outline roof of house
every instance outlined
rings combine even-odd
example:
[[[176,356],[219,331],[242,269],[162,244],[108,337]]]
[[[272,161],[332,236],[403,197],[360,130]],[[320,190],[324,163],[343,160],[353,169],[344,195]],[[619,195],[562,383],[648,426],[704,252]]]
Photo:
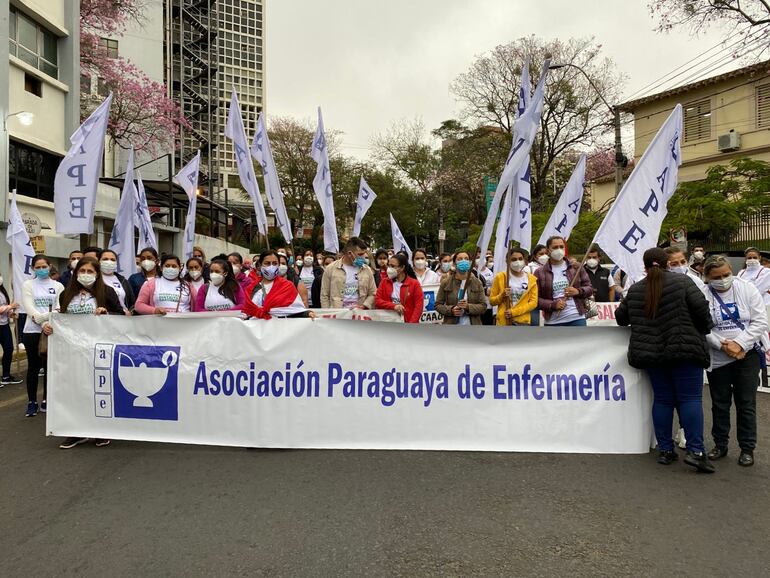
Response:
[[[601,183],[614,182],[615,178],[615,173],[614,168],[612,171],[607,173],[603,175],[598,176],[590,180],[589,182],[597,184]],[[633,170],[634,166],[633,164],[629,164],[628,166],[623,169],[623,180],[625,181],[630,175]]]
[[[642,106],[665,98],[729,80],[746,76],[760,76],[770,74],[770,60],[766,60],[758,63],[708,78],[703,79],[687,84],[672,88],[662,92],[646,96],[620,104],[619,109],[625,112],[632,112]]]

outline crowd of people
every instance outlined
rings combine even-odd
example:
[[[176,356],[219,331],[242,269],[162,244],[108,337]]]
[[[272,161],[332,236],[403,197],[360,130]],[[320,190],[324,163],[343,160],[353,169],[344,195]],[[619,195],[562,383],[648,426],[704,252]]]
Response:
[[[10,374],[13,344],[9,320],[17,316],[27,360],[28,418],[46,410],[47,385],[46,368],[47,337],[54,332],[49,317],[54,311],[66,314],[165,315],[172,313],[237,311],[241,318],[314,317],[319,309],[381,309],[395,312],[407,323],[419,323],[425,306],[424,286],[435,290],[435,308],[446,325],[476,325],[570,327],[585,326],[594,301],[621,301],[616,313],[618,325],[630,325],[629,363],[648,372],[654,392],[653,419],[661,464],[668,465],[677,459],[672,418],[676,412],[681,428],[678,442],[688,450],[684,461],[700,471],[714,472],[713,461],[727,456],[731,403],[736,404],[739,465],[752,466],[756,437],[756,394],[760,368],[769,345],[766,307],[770,302],[770,271],[757,248],[746,249],[743,268],[734,276],[729,260],[720,255],[707,256],[705,248],[696,246],[689,256],[682,248],[651,249],[644,254],[645,278],[633,284],[625,273],[602,264],[603,254],[591,248],[581,262],[567,256],[566,240],[555,235],[529,252],[516,247],[508,252],[505,271],[494,271],[492,254],[443,253],[434,258],[423,248],[410,254],[383,249],[372,252],[363,239],[351,237],[337,255],[306,250],[295,255],[290,248],[267,250],[250,258],[237,253],[207,258],[202,248],[196,246],[187,260],[146,247],[136,257],[138,272],[126,278],[118,273],[118,254],[94,246],[69,254],[69,268],[59,275],[46,255],[37,255],[32,262],[33,277],[22,285],[23,315],[0,281],[0,342],[4,351],[0,386],[23,381]],[[704,368],[711,388],[713,449],[705,451],[702,394]],[[69,438],[59,446],[66,449],[84,442],[84,438]],[[43,375],[43,399],[38,403],[39,377]],[[96,440],[97,445],[107,445],[110,440]]]

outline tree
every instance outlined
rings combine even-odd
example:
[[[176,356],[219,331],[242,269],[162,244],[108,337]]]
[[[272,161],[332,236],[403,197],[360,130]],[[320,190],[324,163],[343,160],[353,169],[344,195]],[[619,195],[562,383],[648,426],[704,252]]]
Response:
[[[651,0],[648,5],[653,17],[658,20],[658,31],[667,32],[675,28],[685,28],[695,35],[720,25],[737,33],[740,39],[738,46],[733,48],[734,55],[759,60],[770,50],[770,2],[766,0]],[[734,37],[731,33],[730,41],[734,43]]]
[[[175,102],[167,97],[167,87],[151,79],[128,60],[111,55],[107,47],[101,41],[103,37],[122,34],[130,21],[142,22],[145,0],[80,0],[81,75],[90,87],[93,79],[97,79],[99,86],[99,95],[87,90],[81,91],[81,118],[85,119],[101,103],[108,92],[112,92],[113,98],[108,127],[108,133],[119,147],[126,148],[132,146],[138,151],[148,150],[153,153],[174,146],[180,126],[189,127]]]
[[[668,203],[668,214],[662,227],[661,236],[666,237],[669,230],[675,227],[685,227],[691,237],[698,239],[714,238],[719,239],[728,237],[737,233],[743,220],[752,212],[770,208],[770,163],[746,158],[732,160],[728,165],[719,165],[710,167],[704,180],[681,183]]]
[[[476,60],[468,71],[460,75],[451,85],[451,90],[465,106],[464,118],[479,125],[494,125],[510,134],[514,123],[517,106],[522,64],[529,59],[532,82],[536,83],[546,55],[550,55],[554,63],[573,64],[583,68],[601,94],[597,91],[580,71],[570,66],[550,71],[546,83],[544,110],[539,131],[532,148],[532,198],[534,207],[538,208],[547,190],[547,182],[552,163],[563,153],[572,149],[592,147],[602,144],[602,138],[612,125],[612,115],[603,101],[618,102],[626,77],[618,72],[612,60],[601,55],[601,46],[593,38],[547,41],[531,36],[499,46]]]

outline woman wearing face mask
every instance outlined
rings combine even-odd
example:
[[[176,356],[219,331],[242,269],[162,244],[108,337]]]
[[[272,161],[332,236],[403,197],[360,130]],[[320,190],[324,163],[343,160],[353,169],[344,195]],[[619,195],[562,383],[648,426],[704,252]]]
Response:
[[[255,284],[250,288],[243,309],[244,315],[248,318],[270,319],[274,317],[305,317],[310,316],[300,297],[293,283],[278,275],[280,263],[278,253],[270,249],[261,254],[260,260],[261,264],[259,275]]]
[[[509,251],[508,258],[510,273],[499,272],[495,277],[490,296],[491,305],[498,306],[496,324],[501,326],[520,325],[530,325],[532,321],[531,312],[536,309],[538,301],[537,281],[534,275],[526,272],[527,255],[525,251],[517,248]]]
[[[150,279],[143,285],[136,302],[135,307],[136,312],[141,315],[164,315],[169,313],[194,311],[195,303],[195,289],[188,283],[181,278],[181,261],[176,255],[164,255],[161,260],[161,277]]]
[[[707,456],[713,461],[727,456],[729,439],[731,406],[734,399],[737,421],[737,439],[741,451],[738,461],[739,466],[748,467],[754,465],[754,451],[757,439],[756,394],[759,385],[760,361],[764,355],[763,344],[768,345],[768,325],[767,310],[759,291],[749,281],[733,277],[730,265],[726,258],[715,254],[705,260],[704,273],[709,285],[706,295],[714,326],[707,338],[710,349],[711,365],[707,374],[712,403],[712,434],[715,446]]]
[[[113,289],[117,296],[125,314],[130,315],[133,310],[135,302],[135,297],[132,289],[128,281],[121,275],[116,273],[118,265],[117,261],[118,257],[114,251],[107,249],[102,252],[99,263],[101,273],[101,277],[105,285]]]
[[[436,296],[435,309],[444,317],[442,323],[452,325],[482,325],[481,317],[487,308],[483,285],[480,280],[471,273],[471,263],[469,254],[463,250],[454,255],[453,262],[455,271],[448,274],[442,281]]]
[[[448,253],[442,253],[439,257],[439,266],[436,272],[438,273],[442,281],[448,276],[453,269],[454,264],[452,255]]]
[[[684,252],[677,248],[671,247],[665,249],[668,256],[668,262],[667,267],[670,272],[686,275],[697,285],[700,290],[705,291],[706,287],[699,275],[690,268]]]
[[[2,364],[2,378],[0,381],[0,387],[7,385],[17,384],[24,381],[10,374],[14,348],[12,331],[10,325],[10,318],[15,317],[19,304],[12,301],[4,285],[2,276],[0,276],[0,342],[3,351]]]
[[[770,269],[761,266],[761,255],[758,249],[750,247],[745,250],[745,268],[738,273],[738,278],[749,282],[757,288],[764,301],[766,306],[770,306]]]
[[[278,275],[285,278],[294,284],[303,303],[307,309],[309,306],[309,296],[307,288],[304,283],[300,282],[299,276],[295,272],[293,267],[288,263],[289,259],[285,254],[279,253],[279,268]]]
[[[59,296],[59,311],[64,314],[79,314],[103,315],[107,314],[124,315],[124,309],[119,300],[117,293],[109,286],[104,283],[100,269],[99,261],[94,257],[86,256],[80,260],[68,285]],[[69,449],[86,442],[87,438],[70,437],[65,439],[60,445],[60,449]],[[99,447],[111,444],[109,439],[95,439],[95,445]],[[45,325],[43,329],[49,329],[51,325]],[[52,334],[52,330],[45,332]],[[105,256],[103,251],[101,257]]]
[[[139,257],[141,270],[136,273],[131,275],[128,280],[134,296],[138,296],[142,287],[147,280],[156,278],[160,276],[158,265],[159,260],[157,251],[153,247],[148,247],[141,250]]]
[[[228,260],[231,264],[236,280],[241,286],[241,287],[245,292],[254,282],[256,273],[252,270],[252,275],[247,275],[243,267],[243,259],[240,253],[234,252],[228,255]]]
[[[409,264],[407,255],[399,252],[389,259],[389,265],[387,269],[387,279],[381,281],[375,297],[376,309],[394,310],[402,316],[405,323],[419,323],[424,305],[424,299],[421,285],[416,277],[415,272]]]
[[[566,246],[564,239],[559,236],[553,236],[548,239],[546,245],[549,251],[549,261],[535,272],[538,283],[538,307],[544,314],[546,326],[586,326],[585,307],[584,300],[593,296],[593,289],[590,279],[584,269],[576,263],[570,261],[565,258]]]
[[[231,265],[224,254],[214,258],[209,265],[209,274],[210,280],[196,293],[196,311],[219,311],[242,310],[246,298],[239,283],[235,279]]]
[[[441,283],[441,276],[428,267],[427,254],[424,249],[416,249],[413,253],[413,263],[415,275],[421,286],[430,285],[436,285]]]
[[[672,437],[674,409],[678,411],[680,423],[685,430],[687,453],[684,462],[702,472],[713,473],[714,469],[705,451],[703,440],[703,411],[702,404],[703,370],[710,362],[706,338],[713,325],[708,304],[703,294],[688,277],[666,271],[668,256],[661,248],[651,248],[642,255],[647,276],[630,287],[627,297],[621,301],[615,314],[618,325],[632,327],[628,350],[628,362],[633,367],[646,370],[650,378],[654,395],[652,417],[659,450],[658,464],[669,465],[678,458]]]
[[[25,281],[22,287],[22,303],[26,313],[26,320],[23,331],[22,341],[24,345],[28,364],[26,380],[27,384],[28,402],[26,417],[34,417],[39,411],[46,412],[47,380],[47,370],[44,374],[43,400],[38,408],[37,399],[38,381],[40,370],[46,368],[47,356],[41,356],[39,350],[41,333],[50,334],[50,326],[48,322],[50,315],[58,306],[58,298],[64,288],[59,282],[54,281],[49,278],[50,262],[48,258],[42,255],[36,255],[32,261],[33,279]]]
[[[309,304],[310,308],[319,308],[321,305],[321,284],[324,272],[323,267],[316,264],[312,250],[309,249],[304,251],[303,259],[300,265],[299,272],[299,279],[305,287],[310,297]]]
[[[549,262],[549,253],[546,246],[538,244],[533,249],[530,256],[529,271],[533,274],[542,266]]]
[[[198,258],[192,257],[186,262],[185,266],[186,272],[183,279],[190,284],[194,289],[196,293],[204,286],[205,282],[203,274],[204,270],[203,262]]]
[[[375,252],[374,267],[374,274],[375,282],[378,288],[382,280],[387,278],[388,259],[389,259],[387,250],[380,249]]]

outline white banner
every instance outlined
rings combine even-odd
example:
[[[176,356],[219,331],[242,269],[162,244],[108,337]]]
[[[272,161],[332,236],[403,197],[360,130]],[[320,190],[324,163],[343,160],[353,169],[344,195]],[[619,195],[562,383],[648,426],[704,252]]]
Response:
[[[400,230],[391,212],[390,217],[393,250],[396,253],[403,251],[408,255],[410,264],[412,260],[412,251]]]
[[[184,189],[188,197],[189,203],[185,226],[183,242],[183,254],[182,256],[185,261],[191,257],[195,240],[195,231],[197,204],[197,190],[201,156],[200,149],[196,155],[186,164],[174,178],[174,181]]]
[[[336,223],[331,175],[328,154],[328,150],[321,110],[318,106],[318,126],[314,137],[310,155],[317,164],[317,171],[313,181],[313,188],[322,211],[324,218],[324,250],[335,253],[339,253],[339,242]]]
[[[117,266],[117,273],[127,278],[136,273],[136,263],[134,249],[135,208],[137,193],[134,181],[134,151],[132,147],[129,153],[121,196],[108,246],[111,251],[115,252],[118,257]]]
[[[11,247],[13,295],[11,299],[20,305],[16,313],[25,313],[22,297],[22,286],[24,282],[32,277],[32,263],[35,253],[20,212],[17,205],[16,194],[16,188],[12,194],[8,225],[5,238]]]
[[[403,323],[403,319],[399,314],[394,311],[381,309],[370,310],[338,308],[340,309],[328,308],[330,309],[317,309],[313,310],[317,318],[346,320],[365,321],[388,322]]]
[[[567,240],[578,221],[584,193],[584,187],[586,164],[586,155],[582,154],[551,215],[537,244],[545,245],[548,238],[552,236],[560,236]]]
[[[293,238],[290,221],[287,213],[283,196],[264,117],[264,112],[259,113],[256,131],[251,148],[252,157],[259,162],[262,168],[267,199],[270,206],[273,209],[278,226],[287,243],[291,243]]]
[[[619,306],[619,302],[598,302],[596,304],[599,315],[587,320],[587,325],[590,327],[606,326],[611,327],[618,327],[615,317],[615,312]]]
[[[93,234],[94,213],[105,139],[112,99],[111,93],[105,100],[84,122],[69,139],[72,145],[56,171],[54,186],[54,204],[56,233],[61,234]]]
[[[135,225],[139,233],[138,237],[136,254],[138,255],[144,248],[151,247],[158,251],[158,245],[157,240],[152,223],[146,196],[146,193],[140,173],[137,176],[136,192],[135,215]]]
[[[242,321],[234,318],[183,318],[53,315],[48,367],[53,386],[48,393],[47,431],[50,435],[274,448],[379,449],[564,452],[577,453],[648,453],[651,436],[651,389],[645,373],[627,366],[628,329],[600,328],[580,333],[581,354],[575,355],[575,328],[432,327],[389,323],[355,323],[331,320],[283,319]],[[398,357],[376,355],[377,351],[397,350]],[[313,344],[305,349],[290,346],[299,342]],[[218,339],[200,340],[200,335],[216,335]]]
[[[440,286],[439,284],[427,284],[422,286],[424,301],[423,311],[421,315],[420,322],[422,324],[443,324],[443,316],[435,310],[436,296]]]
[[[361,227],[362,221],[364,217],[373,203],[377,196],[365,180],[363,176],[361,176],[359,190],[356,207],[356,213],[352,232],[352,236],[356,237],[360,236]]]
[[[678,169],[682,161],[680,148],[682,135],[682,107],[678,103],[652,141],[615,200],[595,235],[594,243],[600,246],[612,261],[625,271],[632,280],[642,279],[644,272],[643,255],[646,250],[657,246],[662,223],[667,213],[667,202],[676,190],[678,179]]]

